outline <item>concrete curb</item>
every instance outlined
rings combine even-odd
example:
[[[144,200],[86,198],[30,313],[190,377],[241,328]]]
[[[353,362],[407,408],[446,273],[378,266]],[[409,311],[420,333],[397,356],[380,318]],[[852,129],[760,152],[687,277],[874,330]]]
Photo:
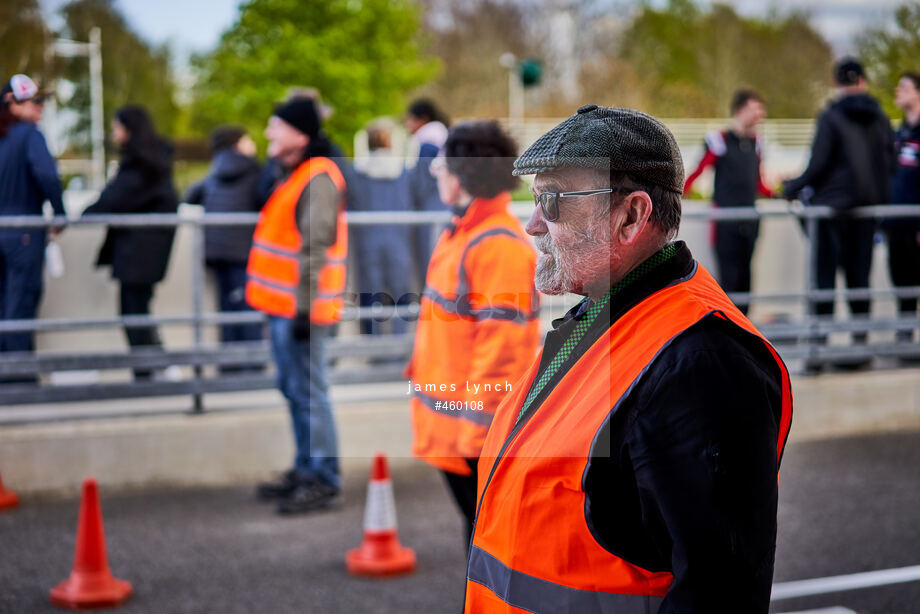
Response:
[[[0,469],[5,485],[23,495],[75,495],[84,477],[93,476],[106,488],[130,489],[160,486],[214,486],[253,483],[287,467],[294,452],[286,406],[276,393],[267,392],[248,401],[254,409],[240,409],[238,402],[233,411],[216,411],[197,416],[169,414],[18,425],[0,428]],[[795,408],[791,437],[794,442],[897,430],[920,429],[920,369],[851,374],[831,374],[793,380]],[[373,400],[372,390],[356,396],[337,390],[335,408],[338,423],[342,468],[346,479],[365,480],[372,455],[379,450],[388,453],[395,470],[415,461],[411,458],[411,423],[406,398],[394,399],[394,386],[388,387],[388,400]]]

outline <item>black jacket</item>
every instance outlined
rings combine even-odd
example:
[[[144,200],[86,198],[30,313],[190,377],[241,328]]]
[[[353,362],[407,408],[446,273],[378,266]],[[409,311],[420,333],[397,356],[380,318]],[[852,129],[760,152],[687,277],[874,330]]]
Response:
[[[866,94],[851,94],[838,99],[819,115],[809,163],[804,174],[784,184],[784,197],[794,198],[808,185],[813,191],[810,202],[817,205],[826,205],[841,209],[887,202],[889,197],[889,178],[895,167],[893,132],[889,121],[874,98]]]
[[[186,203],[203,205],[207,213],[248,213],[257,212],[262,208],[256,190],[261,171],[257,160],[230,149],[223,149],[214,156],[209,174],[205,179],[190,188],[183,199]],[[225,262],[245,263],[248,259],[254,227],[238,226],[208,226],[205,231],[205,257],[208,262],[220,261]]]
[[[123,154],[116,176],[106,185],[97,202],[86,209],[82,214],[176,213],[178,200],[172,177],[172,147],[163,141],[155,157],[142,158],[129,152]],[[124,283],[151,284],[162,280],[165,275],[175,232],[175,226],[158,228],[138,227],[110,227],[97,258],[97,266],[112,265],[112,277]]]
[[[781,406],[780,369],[761,340],[712,315],[678,336],[654,359],[643,376],[617,407],[595,441],[584,475],[586,522],[601,545],[624,560],[652,571],[670,571],[675,580],[658,614],[767,613],[775,552],[778,466],[776,450]],[[696,265],[684,243],[673,257],[616,295],[530,407],[535,409],[562,376],[615,321],[645,297],[689,275]],[[547,336],[542,360],[547,364],[577,323],[577,309],[571,310]]]

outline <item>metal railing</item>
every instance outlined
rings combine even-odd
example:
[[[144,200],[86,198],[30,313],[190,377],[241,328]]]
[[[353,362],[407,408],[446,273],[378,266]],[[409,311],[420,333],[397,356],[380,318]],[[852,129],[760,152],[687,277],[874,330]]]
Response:
[[[204,368],[270,363],[268,342],[211,345],[204,342],[204,328],[209,326],[263,322],[266,317],[256,312],[218,313],[204,311],[205,274],[204,229],[210,226],[255,226],[258,214],[210,214],[204,215],[144,214],[85,216],[76,219],[44,218],[38,216],[0,217],[0,229],[59,226],[169,227],[189,226],[193,229],[190,297],[191,312],[177,315],[69,318],[0,321],[0,333],[68,331],[146,325],[185,325],[192,328],[191,347],[165,350],[138,347],[128,352],[0,353],[0,378],[28,377],[60,371],[123,369],[156,369],[174,365],[190,366],[194,376],[180,381],[147,381],[48,386],[21,384],[0,384],[0,404],[41,403],[163,395],[192,395],[194,411],[202,411],[204,393],[273,388],[274,378],[264,373],[205,377]],[[800,361],[799,370],[810,362],[915,356],[920,350],[917,345],[883,341],[870,344],[825,344],[825,337],[847,333],[866,334],[919,329],[917,316],[838,319],[817,316],[815,306],[822,301],[846,299],[920,298],[920,288],[818,290],[816,279],[816,242],[819,220],[844,215],[830,207],[789,205],[782,201],[760,201],[758,208],[713,209],[707,206],[685,206],[682,218],[688,222],[793,218],[802,221],[808,241],[808,255],[804,262],[805,286],[801,291],[731,294],[733,300],[753,306],[772,302],[800,304],[802,316],[773,322],[755,322],[787,361]],[[337,365],[329,374],[333,384],[393,381],[402,378],[402,364],[393,361],[407,358],[413,340],[410,335],[342,336],[329,341],[329,358],[345,362],[353,358],[379,358],[386,362],[359,366]],[[434,232],[450,218],[448,212],[348,212],[349,227],[384,224],[431,225]],[[398,317],[413,319],[418,315],[418,305],[359,307],[352,302],[346,306],[343,320]],[[854,218],[920,218],[920,205],[870,206],[844,214]],[[544,303],[544,325],[550,321],[545,312],[558,313],[572,303],[570,297],[550,297]],[[514,203],[513,210],[522,217],[530,213],[532,203]]]

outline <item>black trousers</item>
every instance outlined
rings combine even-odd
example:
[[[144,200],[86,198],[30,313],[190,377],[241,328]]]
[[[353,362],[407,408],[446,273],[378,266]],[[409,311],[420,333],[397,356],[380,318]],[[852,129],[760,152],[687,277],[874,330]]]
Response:
[[[150,315],[150,305],[153,295],[154,284],[139,284],[122,282],[120,289],[120,315]],[[124,330],[129,344],[132,348],[143,346],[150,346],[161,347],[162,344],[156,327],[151,325],[144,326],[126,326]],[[145,379],[151,376],[151,371],[143,369],[135,369],[134,374],[137,379]]]
[[[835,288],[837,269],[843,268],[847,289],[868,288],[872,260],[873,240],[876,225],[874,220],[856,219],[831,219],[818,222],[817,241],[817,288],[822,289],[831,289]],[[870,300],[849,300],[850,311],[854,315],[864,315],[870,312]],[[818,301],[816,305],[816,313],[820,315],[829,315],[834,313],[834,301]]]
[[[478,459],[464,459],[472,471],[472,475],[463,475],[441,470],[456,503],[464,518],[466,531],[467,547],[470,546],[476,510],[477,480],[477,471]]]
[[[751,289],[751,263],[759,230],[759,221],[743,221],[741,222],[719,222],[716,226],[715,249],[719,270],[720,284],[727,293],[738,292],[748,293]],[[746,301],[736,304],[743,313],[747,313],[749,305]]]
[[[918,232],[915,220],[898,220],[886,228],[889,247],[889,267],[890,275],[893,285],[897,287],[903,287],[920,286],[920,245],[917,238]],[[916,313],[918,304],[918,298],[902,298],[898,300],[899,310],[902,315]]]

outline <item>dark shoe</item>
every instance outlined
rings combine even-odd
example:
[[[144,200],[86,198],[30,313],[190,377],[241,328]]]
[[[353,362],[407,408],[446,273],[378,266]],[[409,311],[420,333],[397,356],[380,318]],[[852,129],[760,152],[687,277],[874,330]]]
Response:
[[[815,359],[806,359],[803,368],[803,375],[808,376],[815,376],[821,373],[825,366],[825,362]]]
[[[258,485],[256,490],[258,498],[262,500],[273,500],[285,498],[291,494],[298,485],[298,480],[294,469],[290,469],[284,472],[278,480],[270,482],[263,482]]]
[[[832,366],[839,371],[852,372],[864,370],[868,369],[872,363],[872,358],[858,358],[856,359],[852,359],[833,361]]]
[[[898,361],[899,365],[907,367],[915,367],[920,365],[920,354],[914,355],[912,354],[898,357]]]
[[[305,513],[342,506],[342,499],[340,489],[321,481],[300,481],[290,494],[279,501],[277,510],[279,514],[286,515]]]

